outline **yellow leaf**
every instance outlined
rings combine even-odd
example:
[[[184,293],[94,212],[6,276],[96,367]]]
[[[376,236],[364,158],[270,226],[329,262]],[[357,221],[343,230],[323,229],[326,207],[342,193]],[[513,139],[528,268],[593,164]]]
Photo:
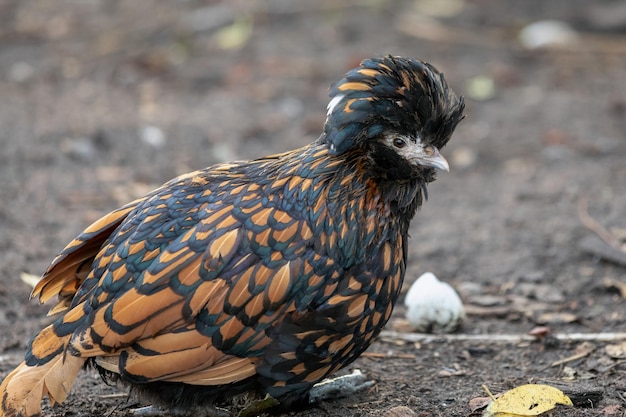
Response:
[[[573,405],[569,397],[564,394],[561,390],[547,385],[535,384],[527,384],[515,388],[504,393],[489,405],[484,413],[484,417],[511,417],[536,416],[551,410],[558,404],[571,406]]]
[[[245,45],[251,37],[253,30],[253,20],[248,16],[244,16],[236,19],[232,24],[221,29],[214,34],[214,37],[219,47],[226,50],[234,50],[239,49]]]

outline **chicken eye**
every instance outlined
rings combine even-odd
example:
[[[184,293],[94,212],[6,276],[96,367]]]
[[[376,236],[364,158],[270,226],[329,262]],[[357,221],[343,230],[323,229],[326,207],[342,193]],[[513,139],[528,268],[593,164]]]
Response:
[[[400,138],[395,138],[393,141],[393,145],[397,148],[403,148],[405,145],[406,147],[406,141]]]

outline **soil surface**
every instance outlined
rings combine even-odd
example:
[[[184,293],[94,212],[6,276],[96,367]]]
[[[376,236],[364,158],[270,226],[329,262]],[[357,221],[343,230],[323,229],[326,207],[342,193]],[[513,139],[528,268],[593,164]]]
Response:
[[[28,299],[31,288],[20,279],[22,273],[40,275],[63,246],[95,219],[178,174],[221,161],[250,158],[302,146],[318,138],[324,121],[328,86],[364,58],[388,53],[425,59],[443,71],[455,92],[466,95],[467,115],[444,152],[453,167],[429,187],[429,199],[413,222],[406,287],[427,270],[456,287],[465,303],[468,317],[456,336],[410,341],[386,332],[347,372],[358,368],[377,384],[370,390],[288,415],[317,416],[412,415],[404,406],[420,416],[480,416],[474,399],[485,396],[481,384],[497,394],[528,382],[554,385],[572,396],[576,407],[556,409],[554,416],[623,416],[626,409],[626,348],[618,335],[626,331],[626,268],[620,259],[626,235],[626,20],[621,2],[576,0],[322,1],[108,1],[4,0],[0,8],[0,379],[21,361],[30,337],[50,321],[46,307]],[[47,416],[123,416],[140,405],[121,387],[105,385],[94,372],[81,373],[66,404],[43,410]],[[520,44],[519,31],[531,22],[555,18],[568,24],[577,38],[551,49],[529,50]],[[407,333],[402,297],[386,330]],[[542,325],[549,334],[536,340],[511,340],[504,336],[523,336]],[[612,261],[596,232],[601,228],[615,241]]]

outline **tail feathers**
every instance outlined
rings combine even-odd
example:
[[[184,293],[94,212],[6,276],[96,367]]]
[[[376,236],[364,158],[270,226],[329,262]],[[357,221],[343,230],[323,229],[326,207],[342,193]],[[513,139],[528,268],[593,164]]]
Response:
[[[42,398],[47,395],[53,405],[58,402],[63,402],[67,397],[73,382],[86,359],[65,354],[55,357],[45,364],[36,366],[29,366],[23,363],[7,376],[0,386],[0,417],[22,417],[39,416]]]

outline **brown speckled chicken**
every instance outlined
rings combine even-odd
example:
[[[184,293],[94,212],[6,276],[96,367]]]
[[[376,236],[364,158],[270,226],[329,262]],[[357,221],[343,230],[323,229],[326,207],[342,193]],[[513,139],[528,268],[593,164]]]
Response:
[[[151,193],[112,212],[91,225],[58,255],[32,293],[43,302],[59,297],[52,311],[61,315],[32,339],[24,361],[0,385],[1,416],[33,416],[40,413],[40,400],[47,395],[53,404],[64,401],[80,368],[90,363],[174,407],[192,404],[210,404],[233,393],[251,391],[268,394],[286,406],[306,400],[313,385],[355,360],[373,341],[390,316],[402,284],[406,265],[408,228],[437,169],[448,170],[448,163],[439,153],[462,117],[463,103],[449,89],[442,75],[432,65],[416,60],[390,56],[366,60],[332,87],[327,119],[320,139],[297,150],[249,161],[220,164],[173,179]]]

